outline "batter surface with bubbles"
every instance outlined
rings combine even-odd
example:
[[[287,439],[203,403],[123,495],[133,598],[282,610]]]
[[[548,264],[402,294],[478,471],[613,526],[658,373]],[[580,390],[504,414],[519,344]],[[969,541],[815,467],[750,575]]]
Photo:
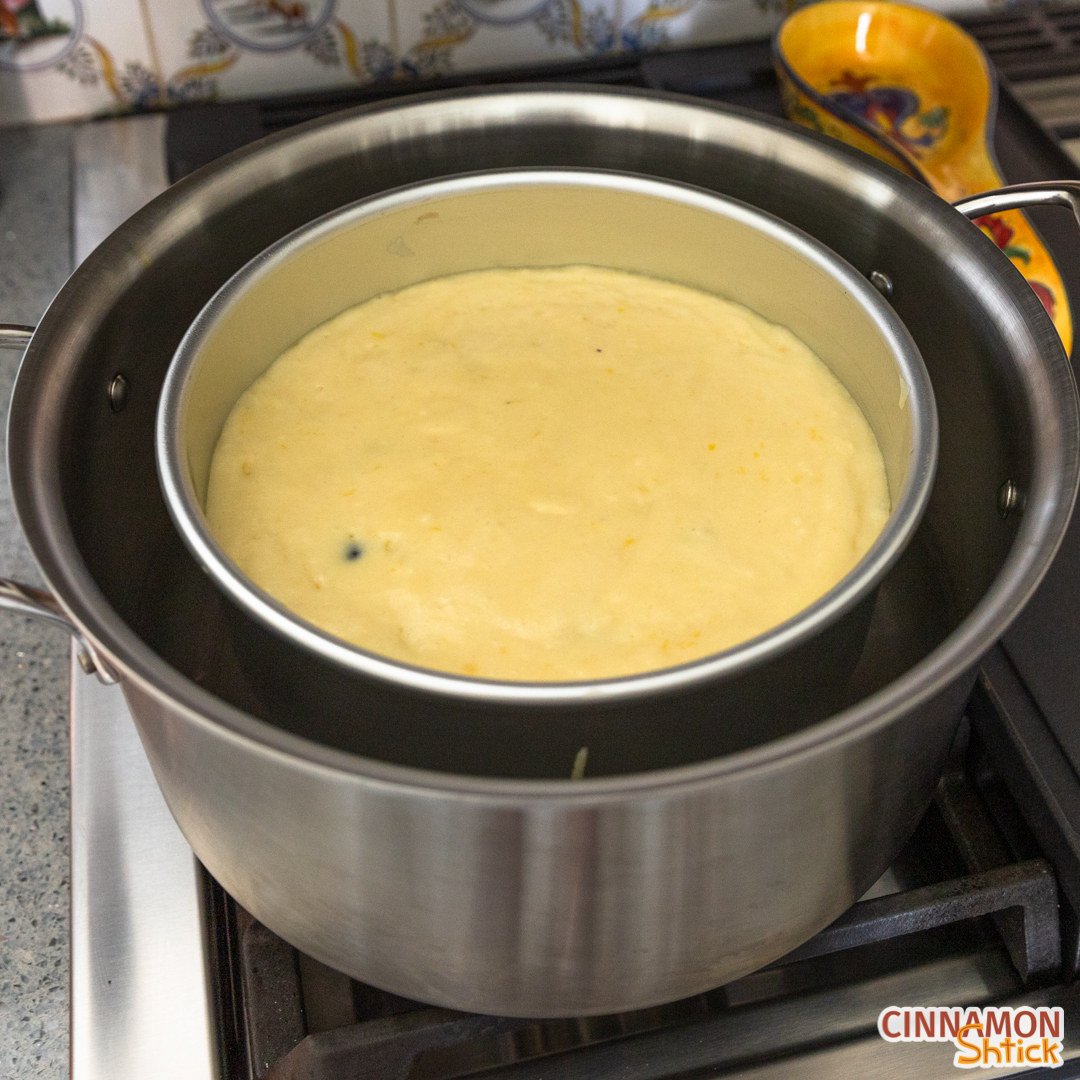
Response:
[[[681,285],[598,267],[480,270],[425,282],[363,302],[312,331],[275,361],[235,404],[213,455],[206,510],[211,531],[245,575],[305,620],[369,651],[426,668],[498,680],[565,681],[617,676],[675,666],[749,640],[795,615],[839,582],[868,550],[891,510],[882,458],[870,427],[843,385],[799,339],[744,307]]]

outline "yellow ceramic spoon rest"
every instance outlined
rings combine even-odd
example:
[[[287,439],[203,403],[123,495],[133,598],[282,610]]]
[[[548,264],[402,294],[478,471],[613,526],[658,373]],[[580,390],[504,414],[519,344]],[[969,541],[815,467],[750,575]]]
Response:
[[[862,149],[925,183],[949,202],[1000,187],[1005,183],[992,153],[992,134],[997,94],[996,77],[977,43],[954,23],[929,10],[882,0],[823,0],[788,17],[774,38],[774,60],[789,117],[798,122]],[[1008,211],[975,219],[1027,279],[1055,324],[1067,353],[1072,350],[1072,313],[1064,285],[1049,253],[1022,212]]]

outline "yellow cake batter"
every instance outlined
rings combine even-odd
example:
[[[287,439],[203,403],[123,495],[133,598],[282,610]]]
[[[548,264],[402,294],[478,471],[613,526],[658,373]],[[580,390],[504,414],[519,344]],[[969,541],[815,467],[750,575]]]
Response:
[[[485,270],[438,279],[375,298],[318,327],[280,357],[241,397],[226,422],[211,467],[206,513],[212,532],[247,576],[303,618],[370,651],[429,668],[499,679],[557,681],[621,675],[666,667],[725,649],[788,619],[836,584],[868,549],[888,518],[889,498],[881,454],[863,414],[826,366],[792,334],[738,305],[683,286],[603,268]]]

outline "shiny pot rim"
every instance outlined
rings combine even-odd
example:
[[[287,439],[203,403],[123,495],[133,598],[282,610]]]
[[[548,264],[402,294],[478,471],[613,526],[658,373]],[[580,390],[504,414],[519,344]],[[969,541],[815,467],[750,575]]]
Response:
[[[362,199],[324,215],[292,231],[246,263],[227,280],[201,310],[177,348],[160,393],[155,435],[158,478],[173,522],[189,550],[222,592],[250,616],[292,644],[348,671],[409,690],[475,702],[522,706],[560,706],[617,703],[686,689],[740,675],[806,643],[853,609],[877,587],[913,537],[928,504],[936,470],[939,425],[930,378],[911,334],[878,290],[843,258],[805,232],[745,202],[681,182],[603,169],[550,167],[489,170],[410,184]],[[367,221],[401,210],[418,211],[442,199],[534,187],[578,187],[640,195],[712,213],[753,229],[825,273],[857,302],[887,346],[897,376],[900,400],[910,416],[912,446],[902,485],[885,526],[863,557],[829,591],[785,621],[721,652],[665,668],[607,678],[554,682],[496,680],[425,668],[379,654],[343,640],[296,615],[245,575],[213,537],[191,480],[185,422],[203,348],[236,302],[300,253]]]
[[[613,803],[655,790],[699,787],[728,774],[770,768],[830,744],[850,744],[935,697],[996,641],[1037,586],[1061,541],[1074,502],[1080,466],[1077,395],[1070,364],[1039,301],[992,242],[932,192],[847,147],[783,120],[666,91],[541,85],[434,91],[389,104],[366,105],[301,125],[224,156],[176,184],[118,228],[75,272],[47,310],[23,359],[7,430],[9,471],[19,521],[57,600],[90,642],[104,666],[164,708],[177,710],[194,723],[269,758],[286,759],[301,768],[369,786],[509,806],[533,799],[549,804]],[[960,625],[936,649],[897,680],[849,708],[791,736],[724,758],[656,772],[569,782],[466,777],[386,764],[327,747],[274,727],[210,693],[168,664],[127,625],[105,596],[78,552],[65,508],[54,435],[65,421],[58,385],[107,320],[113,297],[138,281],[146,259],[152,259],[245,192],[292,170],[332,161],[340,152],[339,125],[355,125],[349,137],[358,152],[433,130],[508,126],[517,123],[583,125],[707,144],[711,141],[750,155],[764,155],[859,196],[883,214],[913,216],[958,275],[975,262],[986,272],[987,311],[1018,305],[1023,318],[1002,321],[999,330],[1025,357],[1037,349],[1039,361],[1026,360],[1030,404],[1043,422],[1034,445],[1033,478],[1015,541],[999,576]]]

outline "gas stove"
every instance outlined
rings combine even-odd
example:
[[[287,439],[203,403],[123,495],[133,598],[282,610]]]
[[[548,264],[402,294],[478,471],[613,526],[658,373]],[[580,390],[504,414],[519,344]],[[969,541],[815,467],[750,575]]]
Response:
[[[694,1075],[770,1078],[862,1076],[935,1078],[954,1075],[952,1043],[886,1043],[877,1033],[878,1014],[887,1006],[1060,1006],[1065,1015],[1065,1065],[1048,1076],[1080,1076],[1080,872],[1080,580],[1080,527],[1074,523],[1044,585],[1004,640],[988,655],[933,803],[906,848],[872,890],[833,925],[768,968],[694,998],[628,1014],[548,1022],[469,1015],[408,1001],[351,979],[298,952],[241,909],[199,865],[164,806],[120,693],[72,666],[72,1080],[108,1078],[446,1080],[480,1073],[497,1080],[653,1080]],[[77,248],[84,254],[107,229],[170,181],[253,139],[340,107],[410,93],[417,83],[364,90],[194,107],[169,116],[134,118],[125,126],[88,125],[77,145]],[[575,80],[675,91],[782,115],[766,42],[750,43],[513,72],[513,81]],[[998,156],[1010,182],[1080,176],[1080,168],[1020,103],[1053,115],[1064,137],[1080,134],[1080,93],[1070,113],[1062,85],[1080,69],[1061,42],[1071,42],[1071,9],[1049,7],[1030,17],[1051,48],[1042,50],[1041,82],[1002,87],[996,133]],[[1028,71],[1041,37],[1023,34],[1014,12],[975,19],[970,26],[1006,70]],[[1073,296],[1080,296],[1080,261],[1075,237],[1045,230]],[[508,81],[504,72],[424,84],[422,88]]]

